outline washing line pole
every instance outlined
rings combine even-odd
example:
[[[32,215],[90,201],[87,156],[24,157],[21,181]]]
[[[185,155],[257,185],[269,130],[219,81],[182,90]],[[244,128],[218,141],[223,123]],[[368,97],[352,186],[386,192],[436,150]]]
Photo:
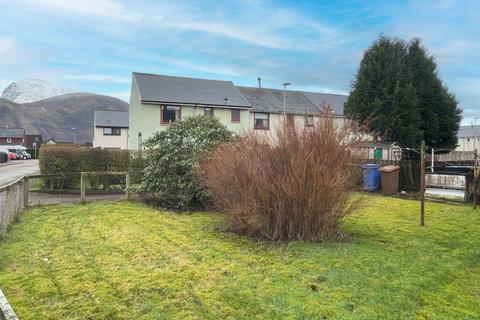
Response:
[[[424,221],[425,201],[425,141],[422,141],[421,144],[420,157],[421,155],[420,172],[420,192],[421,208],[420,225],[424,227]]]
[[[434,154],[434,149],[432,146],[431,159],[431,173],[434,173],[434,159],[435,153]]]

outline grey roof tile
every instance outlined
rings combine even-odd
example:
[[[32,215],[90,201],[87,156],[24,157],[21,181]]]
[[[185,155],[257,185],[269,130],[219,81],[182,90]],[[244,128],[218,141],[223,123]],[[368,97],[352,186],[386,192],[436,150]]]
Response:
[[[231,81],[224,81],[200,79],[138,73],[132,73],[137,84],[142,102],[160,102],[184,104],[200,104],[218,106],[243,107],[249,108],[250,104]],[[227,96],[229,102],[224,102]]]
[[[343,105],[348,96],[296,91],[286,90],[286,112],[293,114],[303,114],[307,113],[312,114],[319,114],[323,112],[323,106],[326,104],[330,105],[334,114],[343,115]],[[252,111],[275,113],[283,113],[283,90],[266,88],[244,87],[238,87],[250,103],[252,106]]]
[[[346,95],[330,94],[320,93],[304,92],[304,95],[318,108],[322,110],[328,105],[333,113],[339,115],[344,115],[344,105],[348,98],[348,96]]]
[[[0,128],[0,138],[23,138],[25,133],[25,129],[21,128]]]
[[[473,125],[469,125],[467,126],[460,126],[457,136],[460,138],[462,138],[475,137],[480,136],[480,125],[476,125],[472,126]]]
[[[129,121],[128,112],[122,111],[112,111],[94,110],[94,123],[96,127],[116,127],[129,128]]]

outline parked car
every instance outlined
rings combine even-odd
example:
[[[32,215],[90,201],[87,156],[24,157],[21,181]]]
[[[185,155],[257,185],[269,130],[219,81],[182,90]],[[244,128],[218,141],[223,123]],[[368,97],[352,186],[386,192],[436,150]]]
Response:
[[[9,152],[5,152],[1,150],[0,151],[0,163],[4,163],[8,161],[9,160],[8,153]]]
[[[17,156],[16,153],[10,152],[8,154],[9,160],[17,160]]]
[[[21,159],[25,160],[33,158],[32,157],[28,152],[24,151],[19,151],[15,154],[17,155],[17,159]]]

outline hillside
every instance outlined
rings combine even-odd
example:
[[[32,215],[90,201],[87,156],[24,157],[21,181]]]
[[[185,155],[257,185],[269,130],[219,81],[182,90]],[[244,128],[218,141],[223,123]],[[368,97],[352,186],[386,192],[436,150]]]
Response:
[[[128,111],[128,104],[116,98],[101,95],[85,93],[74,93],[54,97],[30,103],[22,104],[15,103],[5,99],[0,99],[0,127],[20,127],[26,129],[27,134],[42,134],[44,141],[51,138],[62,141],[73,141],[73,132],[72,128],[76,128],[76,141],[82,143],[92,141],[93,129],[93,122],[94,110],[115,110]]]

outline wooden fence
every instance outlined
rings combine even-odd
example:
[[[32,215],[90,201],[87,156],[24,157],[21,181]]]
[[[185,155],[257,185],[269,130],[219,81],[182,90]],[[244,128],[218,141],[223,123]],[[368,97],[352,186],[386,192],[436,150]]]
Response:
[[[29,196],[25,197],[25,192],[29,193],[28,192],[28,185],[26,188],[27,180],[24,178],[20,178],[4,186],[0,187],[0,240],[3,239],[10,224],[18,219],[19,215],[23,212],[28,205],[28,197]]]

